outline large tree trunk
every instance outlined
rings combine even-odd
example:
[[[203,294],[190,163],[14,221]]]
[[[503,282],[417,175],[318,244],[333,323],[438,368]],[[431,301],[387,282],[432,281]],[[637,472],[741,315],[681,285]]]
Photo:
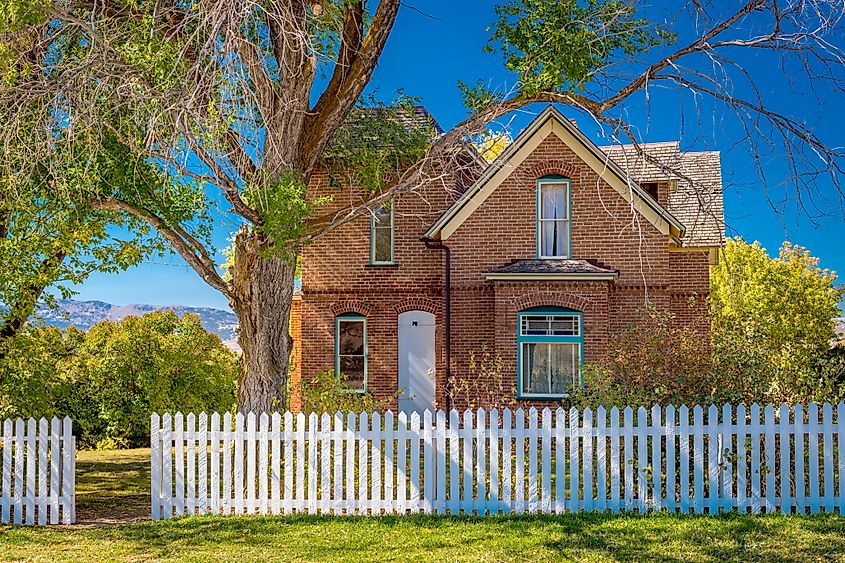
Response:
[[[289,358],[292,346],[292,339],[289,333],[289,326],[295,268],[295,256],[277,252],[270,254],[266,251],[266,241],[262,235],[243,227],[235,237],[234,266],[232,270],[233,295],[230,300],[239,322],[239,343],[243,352],[240,364],[238,392],[238,411],[246,413],[253,412],[258,413],[280,411],[286,408]]]

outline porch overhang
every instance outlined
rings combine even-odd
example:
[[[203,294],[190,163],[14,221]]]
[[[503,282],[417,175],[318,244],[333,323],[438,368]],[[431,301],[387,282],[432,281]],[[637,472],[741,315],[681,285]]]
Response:
[[[559,274],[517,274],[519,273],[508,274],[486,273],[485,279],[491,281],[555,281],[572,282],[577,281],[582,282],[587,281],[614,281],[619,277],[619,273],[593,274],[561,273]]]
[[[618,271],[607,267],[596,260],[552,259],[530,259],[528,260],[519,260],[483,274],[486,280],[493,281],[554,281],[571,282],[614,281],[620,276]]]

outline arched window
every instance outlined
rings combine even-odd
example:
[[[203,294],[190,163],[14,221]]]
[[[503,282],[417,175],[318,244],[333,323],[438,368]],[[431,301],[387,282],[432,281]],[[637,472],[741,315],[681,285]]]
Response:
[[[546,176],[537,180],[537,257],[541,259],[566,259],[571,258],[571,239],[570,180],[561,176]]]
[[[347,313],[335,317],[335,375],[343,374],[345,382],[351,388],[359,392],[365,392],[367,384],[367,318],[363,315],[355,313]]]
[[[566,397],[571,389],[580,385],[580,377],[583,342],[583,321],[581,312],[559,307],[537,307],[518,312],[517,358],[518,362],[518,398],[537,399],[554,399]]]

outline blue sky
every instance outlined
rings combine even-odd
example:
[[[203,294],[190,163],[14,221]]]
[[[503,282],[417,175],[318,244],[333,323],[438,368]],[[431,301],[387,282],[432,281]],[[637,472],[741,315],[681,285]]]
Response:
[[[809,248],[821,260],[821,266],[845,273],[845,223],[841,209],[830,209],[832,215],[811,220],[795,208],[794,200],[773,206],[765,194],[778,203],[786,176],[783,154],[776,151],[766,156],[763,163],[768,182],[764,186],[744,144],[737,144],[743,135],[738,122],[721,107],[709,103],[697,107],[691,97],[665,90],[651,90],[648,104],[642,95],[624,105],[625,118],[638,129],[642,141],[654,142],[680,139],[682,150],[721,150],[728,234],[759,241],[773,254],[785,239]],[[482,53],[488,34],[486,28],[494,22],[493,2],[428,0],[424,3],[412,0],[404,5],[370,87],[379,96],[389,100],[398,88],[419,99],[446,129],[466,117],[456,85],[460,79],[471,84],[480,79],[496,89],[506,89],[514,84],[514,77],[506,71],[498,54]],[[158,305],[175,304],[227,308],[225,297],[209,287],[176,255],[157,257],[120,274],[95,274],[76,289],[79,299],[100,300],[118,304],[147,303]],[[765,55],[742,55],[738,61],[746,68],[753,69],[763,95],[774,102],[776,109],[800,116],[829,146],[844,146],[841,98],[822,90],[820,100],[789,87],[775,59]],[[224,247],[237,222],[223,211],[218,219],[214,238],[217,246]],[[590,120],[564,107],[562,111],[578,119],[580,127],[599,144],[611,144]],[[511,124],[516,134],[543,106],[526,108]],[[817,191],[831,195],[833,188],[828,178],[818,181]],[[693,31],[685,22],[676,26],[683,38]],[[651,9],[651,17],[669,17],[656,7]],[[751,20],[745,24],[751,26],[759,24]]]

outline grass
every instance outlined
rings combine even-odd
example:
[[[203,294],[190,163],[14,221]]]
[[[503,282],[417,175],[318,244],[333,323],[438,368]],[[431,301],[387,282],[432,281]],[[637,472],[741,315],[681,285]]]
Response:
[[[150,449],[137,449],[120,451],[80,451],[77,455],[77,521],[83,524],[103,524],[148,518],[150,510]]]
[[[713,517],[672,515],[664,513],[645,515],[576,514],[560,516],[474,518],[463,517],[197,517],[159,522],[138,521],[148,513],[148,451],[138,450],[126,452],[80,452],[77,467],[77,527],[0,527],[0,560],[63,561],[112,561],[237,560],[241,562],[271,560],[302,561],[385,561],[440,560],[463,561],[542,560],[779,561],[845,560],[845,518],[823,514],[816,517],[728,515]]]

